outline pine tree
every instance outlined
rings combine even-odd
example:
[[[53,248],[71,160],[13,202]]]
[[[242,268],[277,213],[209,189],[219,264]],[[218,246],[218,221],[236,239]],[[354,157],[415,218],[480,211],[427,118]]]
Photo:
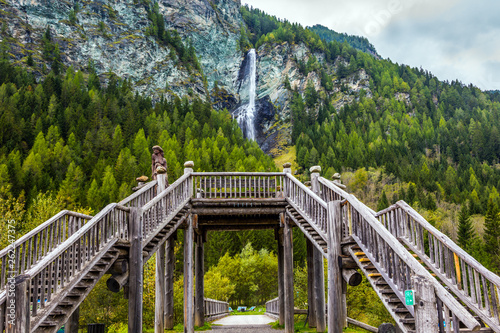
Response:
[[[500,218],[498,208],[492,197],[490,196],[488,203],[486,216],[485,217],[484,244],[485,251],[490,255],[490,260],[492,267],[496,272],[500,271]]]
[[[463,248],[466,251],[470,251],[475,237],[475,232],[472,223],[470,219],[469,212],[466,205],[464,204],[461,209],[459,213],[458,226],[458,242],[459,246]]]
[[[384,209],[389,207],[390,206],[386,195],[385,191],[383,191],[378,203],[377,207],[377,211],[380,211]]]

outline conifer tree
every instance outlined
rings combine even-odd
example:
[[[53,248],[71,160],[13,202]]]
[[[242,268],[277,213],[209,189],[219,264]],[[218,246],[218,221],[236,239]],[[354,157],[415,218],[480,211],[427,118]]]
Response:
[[[497,206],[492,197],[490,196],[488,203],[487,212],[485,217],[484,244],[485,251],[490,255],[491,264],[493,269],[498,272],[500,269],[500,218]]]
[[[386,195],[385,191],[383,191],[378,203],[377,207],[377,211],[380,211],[384,209],[389,207],[390,206]]]
[[[463,204],[461,209],[459,213],[458,222],[458,242],[459,246],[466,251],[470,251],[475,237],[475,233],[474,228],[470,219],[469,213],[467,205]]]

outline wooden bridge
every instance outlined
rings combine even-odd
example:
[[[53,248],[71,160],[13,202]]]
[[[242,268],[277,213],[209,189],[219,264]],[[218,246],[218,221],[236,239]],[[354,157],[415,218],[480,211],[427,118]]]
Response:
[[[142,314],[143,264],[156,253],[156,304],[155,333],[173,327],[173,284],[174,250],[178,229],[184,229],[184,332],[194,332],[194,326],[228,314],[228,303],[204,299],[202,277],[204,273],[203,260],[206,232],[213,230],[274,229],[278,245],[279,287],[278,298],[267,303],[267,312],[284,324],[286,332],[294,332],[293,253],[292,228],[299,228],[307,239],[308,261],[308,297],[310,326],[316,326],[318,332],[340,332],[347,323],[346,284],[359,285],[359,271],[366,276],[402,332],[500,332],[499,303],[500,278],[486,269],[447,237],[433,227],[413,209],[402,201],[377,214],[334,183],[320,176],[320,167],[311,168],[311,187],[306,187],[293,176],[289,164],[284,165],[284,172],[266,173],[207,173],[193,172],[193,162],[186,162],[183,176],[165,189],[165,179],[162,175],[119,203],[111,203],[93,217],[68,211],[61,212],[0,252],[0,332],[55,332],[65,323],[66,332],[77,332],[79,306],[104,274],[112,274],[107,283],[111,290],[117,291],[123,288],[128,299],[128,326],[131,333],[142,332]],[[328,293],[325,301],[323,257],[328,261]],[[415,290],[415,305],[407,305],[404,295],[407,290]]]

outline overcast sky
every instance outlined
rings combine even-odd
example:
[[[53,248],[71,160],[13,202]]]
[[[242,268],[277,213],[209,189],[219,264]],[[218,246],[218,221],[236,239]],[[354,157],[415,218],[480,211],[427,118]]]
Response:
[[[316,24],[321,24],[336,31],[367,37],[383,58],[389,58],[395,62],[407,64],[413,67],[421,67],[430,71],[441,80],[459,80],[466,84],[472,83],[482,89],[489,90],[500,89],[500,1],[494,0],[349,0],[242,0],[242,2],[261,9],[270,14],[309,26]]]

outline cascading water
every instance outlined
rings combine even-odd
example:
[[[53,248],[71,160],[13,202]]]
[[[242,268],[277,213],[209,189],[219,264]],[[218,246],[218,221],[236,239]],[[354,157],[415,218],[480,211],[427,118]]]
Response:
[[[237,119],[239,125],[243,132],[245,137],[252,140],[256,140],[255,131],[255,124],[254,124],[256,112],[255,102],[256,92],[256,53],[255,49],[251,49],[248,53],[247,57],[248,65],[248,72],[244,73],[249,75],[249,90],[248,103],[239,107],[235,112]]]

